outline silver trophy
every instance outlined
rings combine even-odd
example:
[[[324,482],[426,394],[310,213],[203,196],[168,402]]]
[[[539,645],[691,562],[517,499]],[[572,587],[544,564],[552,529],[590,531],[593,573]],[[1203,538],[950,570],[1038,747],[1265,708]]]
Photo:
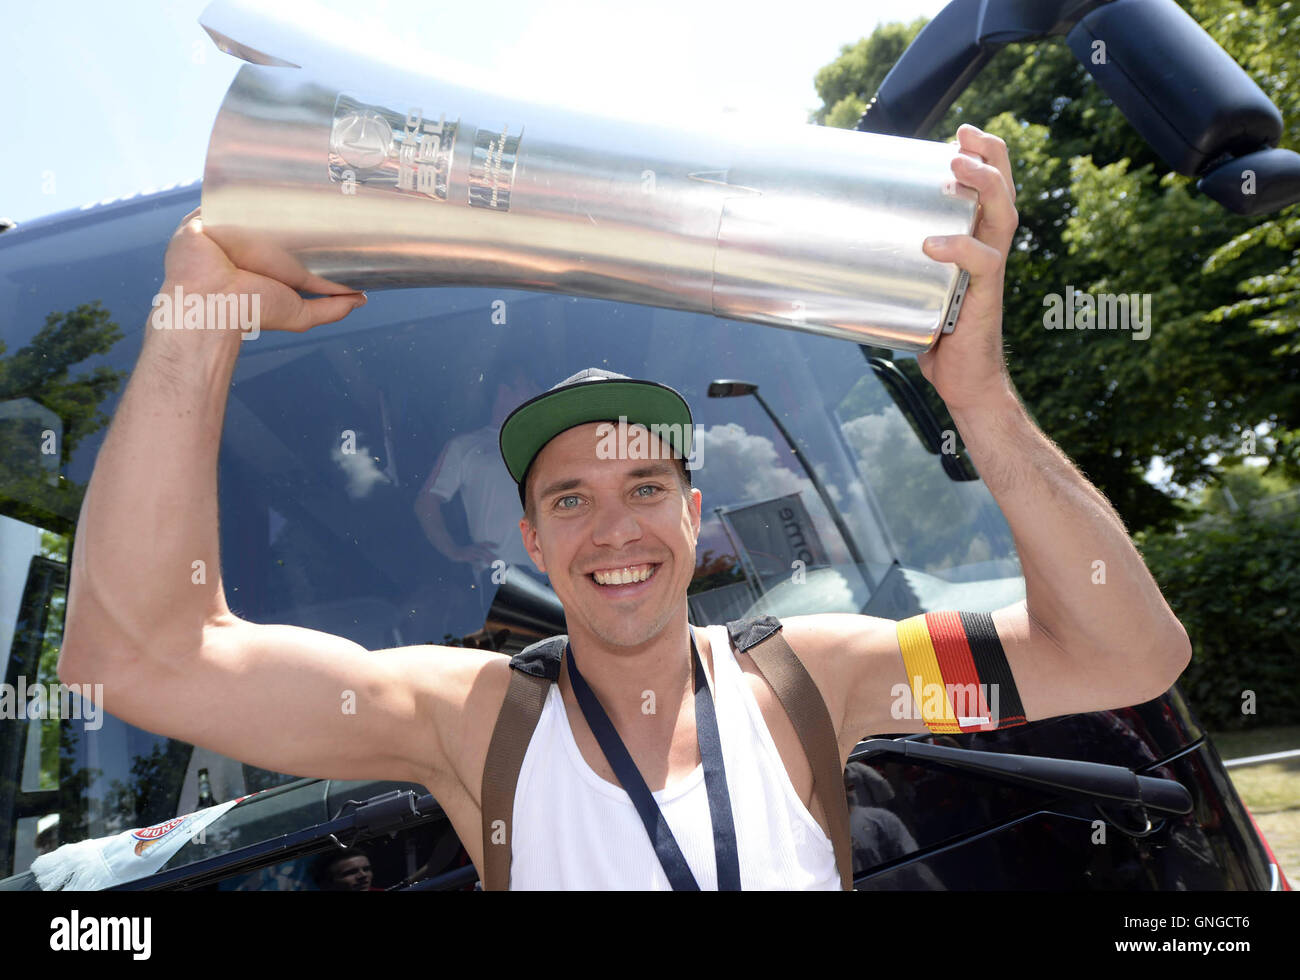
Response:
[[[443,285],[491,286],[549,291],[708,313],[906,351],[927,350],[955,321],[968,276],[953,264],[927,258],[920,245],[927,235],[973,233],[977,192],[957,183],[950,168],[954,145],[808,125],[755,128],[726,117],[671,126],[593,116],[537,105],[352,55],[240,3],[216,2],[199,20],[221,49],[245,59],[220,107],[210,139],[202,189],[203,226],[239,266],[295,283],[312,274],[351,290]]]

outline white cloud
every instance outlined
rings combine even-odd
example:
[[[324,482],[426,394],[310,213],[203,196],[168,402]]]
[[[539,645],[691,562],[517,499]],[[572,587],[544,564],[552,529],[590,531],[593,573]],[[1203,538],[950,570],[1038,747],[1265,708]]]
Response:
[[[391,482],[388,476],[380,470],[377,459],[370,455],[367,447],[361,446],[353,453],[345,453],[341,446],[334,446],[331,450],[331,458],[345,476],[348,496],[354,500],[365,497],[377,484]]]

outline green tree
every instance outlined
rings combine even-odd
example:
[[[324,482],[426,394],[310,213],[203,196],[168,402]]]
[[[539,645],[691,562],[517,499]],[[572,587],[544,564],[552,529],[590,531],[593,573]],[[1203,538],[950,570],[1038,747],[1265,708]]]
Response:
[[[1226,516],[1246,510],[1267,511],[1275,505],[1282,508],[1300,489],[1281,472],[1263,473],[1259,467],[1240,463],[1221,469],[1216,481],[1203,489],[1195,496],[1196,514]]]
[[[1243,507],[1222,515],[1210,513],[1180,531],[1138,534],[1135,539],[1147,564],[1191,640],[1195,657],[1179,681],[1179,688],[1192,703],[1199,721],[1215,730],[1229,730],[1261,725],[1290,725],[1300,722],[1300,673],[1296,668],[1300,645],[1300,500],[1285,496],[1273,508]],[[1260,477],[1239,475],[1238,490]]]

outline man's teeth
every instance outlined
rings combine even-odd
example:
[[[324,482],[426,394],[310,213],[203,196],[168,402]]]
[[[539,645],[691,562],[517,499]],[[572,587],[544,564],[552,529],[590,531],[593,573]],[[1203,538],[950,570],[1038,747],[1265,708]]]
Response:
[[[597,583],[603,585],[616,585],[636,583],[648,579],[654,570],[654,565],[639,565],[618,570],[597,571],[592,574]]]

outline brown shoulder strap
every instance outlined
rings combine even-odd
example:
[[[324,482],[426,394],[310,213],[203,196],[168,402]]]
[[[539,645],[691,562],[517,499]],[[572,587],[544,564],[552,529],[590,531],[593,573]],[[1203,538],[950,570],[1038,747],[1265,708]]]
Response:
[[[833,722],[814,681],[781,633],[781,624],[774,616],[728,624],[729,632],[738,649],[749,654],[775,692],[798,735],[813,774],[813,790],[825,814],[843,889],[853,891],[853,882],[848,809],[838,745]]]
[[[512,658],[510,682],[490,740],[482,777],[481,804],[483,859],[481,887],[486,891],[509,890],[513,834],[512,825],[514,800],[518,778],[528,746],[541,714],[550,685],[558,675],[558,663],[568,636],[561,636],[534,644]]]

